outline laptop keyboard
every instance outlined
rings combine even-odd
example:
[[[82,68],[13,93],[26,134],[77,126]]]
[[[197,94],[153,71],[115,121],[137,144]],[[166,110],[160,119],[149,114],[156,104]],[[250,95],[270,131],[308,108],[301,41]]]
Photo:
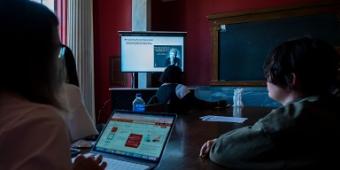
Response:
[[[138,164],[130,162],[118,160],[110,158],[103,157],[103,161],[105,161],[107,163],[106,170],[145,170],[150,169],[149,166],[144,165],[140,164]],[[92,153],[88,153],[83,155],[86,157],[93,156],[93,154]],[[76,157],[72,158],[72,163],[74,163],[75,158]]]
[[[103,158],[103,162],[104,160],[107,164],[106,170],[137,170],[145,170],[149,168],[148,166],[134,163],[124,161],[108,158]]]

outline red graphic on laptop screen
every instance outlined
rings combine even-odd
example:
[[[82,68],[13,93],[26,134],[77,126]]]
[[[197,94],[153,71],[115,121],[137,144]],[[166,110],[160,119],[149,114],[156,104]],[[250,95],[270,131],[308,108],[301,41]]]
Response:
[[[143,135],[139,134],[130,134],[125,144],[126,147],[138,148],[141,142]]]
[[[116,127],[112,127],[111,132],[114,133],[119,129]]]

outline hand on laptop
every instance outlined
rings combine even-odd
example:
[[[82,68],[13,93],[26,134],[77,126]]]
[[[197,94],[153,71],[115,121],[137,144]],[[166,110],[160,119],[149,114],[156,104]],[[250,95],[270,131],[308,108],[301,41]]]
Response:
[[[75,160],[73,166],[73,170],[104,170],[107,165],[107,163],[106,162],[102,162],[103,158],[101,155],[94,157],[95,156],[85,157],[83,155],[79,155]]]
[[[207,158],[209,157],[209,153],[213,144],[215,143],[216,139],[212,139],[214,140],[209,140],[203,144],[203,146],[201,148],[200,153],[200,157],[203,158]]]

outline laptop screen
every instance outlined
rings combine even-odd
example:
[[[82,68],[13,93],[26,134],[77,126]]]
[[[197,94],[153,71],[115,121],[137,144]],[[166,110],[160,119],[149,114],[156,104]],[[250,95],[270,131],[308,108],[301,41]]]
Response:
[[[96,144],[93,150],[104,152],[111,153],[144,159],[154,161],[158,161],[160,157],[173,123],[175,119],[175,116],[169,115],[136,113],[120,112],[115,112],[103,131]]]

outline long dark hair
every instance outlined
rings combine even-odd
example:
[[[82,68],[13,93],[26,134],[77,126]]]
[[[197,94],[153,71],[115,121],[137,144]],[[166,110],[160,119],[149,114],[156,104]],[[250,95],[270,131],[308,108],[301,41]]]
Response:
[[[60,47],[60,43],[56,41],[57,37],[58,18],[46,7],[40,4],[27,0],[5,0],[0,2],[0,54],[1,58],[0,71],[0,91],[8,91],[19,95],[33,102],[52,105],[61,108],[56,96],[62,81],[58,73],[58,62],[57,55]]]
[[[61,53],[60,55],[60,59],[64,68],[66,76],[66,82],[70,84],[72,84],[79,87],[79,82],[77,74],[76,64],[74,56],[71,49],[67,46],[66,45],[62,45]]]

